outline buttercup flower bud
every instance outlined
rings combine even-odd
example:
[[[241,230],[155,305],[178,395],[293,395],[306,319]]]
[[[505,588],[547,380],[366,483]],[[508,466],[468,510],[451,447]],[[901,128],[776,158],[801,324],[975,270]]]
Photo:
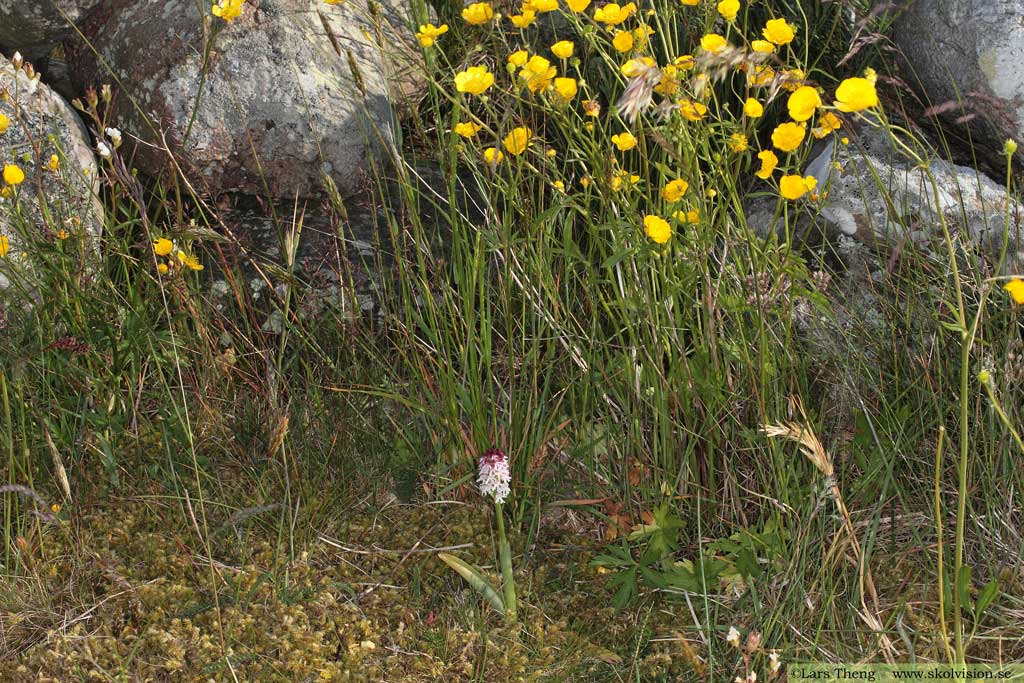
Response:
[[[1018,147],[1017,142],[1012,139],[1007,139],[1004,143],[1003,148],[1004,155],[1011,156],[1016,153]]]

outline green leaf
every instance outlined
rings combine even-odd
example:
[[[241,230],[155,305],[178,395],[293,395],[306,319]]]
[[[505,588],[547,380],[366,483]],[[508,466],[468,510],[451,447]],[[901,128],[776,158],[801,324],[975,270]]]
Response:
[[[610,586],[618,585],[619,588],[612,600],[612,604],[616,611],[620,610],[629,604],[638,593],[637,570],[634,568],[619,573],[608,582]]]
[[[997,580],[991,579],[982,590],[978,598],[975,608],[975,621],[977,622],[985,611],[993,602],[999,594],[999,585]]]
[[[503,598],[478,569],[470,565],[461,559],[447,553],[439,553],[438,557],[461,576],[491,604],[493,608],[505,615],[505,608]]]
[[[971,604],[969,592],[971,582],[972,570],[970,566],[965,565],[960,568],[959,576],[957,576],[956,587],[960,600],[961,607],[965,609]]]
[[[759,579],[763,573],[754,553],[746,548],[742,548],[736,556],[735,566],[740,575],[749,579]]]

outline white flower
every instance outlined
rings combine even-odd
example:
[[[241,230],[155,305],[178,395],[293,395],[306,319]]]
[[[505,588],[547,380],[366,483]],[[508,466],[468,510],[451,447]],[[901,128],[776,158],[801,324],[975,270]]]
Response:
[[[729,630],[726,637],[726,641],[731,645],[736,648],[740,648],[740,633],[734,626],[730,626]]]
[[[750,671],[749,675],[748,673],[747,683],[756,683],[757,679],[757,675],[756,671]]]
[[[479,469],[478,486],[483,497],[493,496],[496,503],[503,503],[510,492],[510,473],[508,459],[500,449],[490,449],[481,456],[478,463]]]
[[[24,62],[23,57],[19,51],[16,51],[13,56],[11,60],[12,65],[14,66],[15,70],[20,70],[20,69]]]
[[[105,132],[110,139],[113,144],[115,149],[120,147],[122,143],[122,135],[120,131],[116,128],[107,128]]]
[[[110,148],[104,142],[100,141],[97,145],[97,151],[101,157],[105,159],[109,159],[112,154]]]
[[[781,661],[778,654],[776,652],[772,652],[769,656],[770,666],[770,670],[773,675],[778,673],[781,667]]]

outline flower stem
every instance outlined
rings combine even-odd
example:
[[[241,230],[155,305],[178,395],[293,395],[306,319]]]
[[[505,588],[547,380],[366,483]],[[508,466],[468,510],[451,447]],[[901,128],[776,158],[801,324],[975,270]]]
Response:
[[[516,593],[512,565],[511,547],[507,539],[503,517],[503,507],[501,503],[495,502],[499,542],[499,557],[502,577],[505,612],[506,619],[510,622],[514,622],[517,617],[517,606]]]

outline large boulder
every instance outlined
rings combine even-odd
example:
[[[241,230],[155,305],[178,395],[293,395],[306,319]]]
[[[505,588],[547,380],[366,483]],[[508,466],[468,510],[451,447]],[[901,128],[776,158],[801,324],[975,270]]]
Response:
[[[805,211],[803,229],[807,229],[811,222],[830,239],[851,240],[864,246],[884,251],[901,243],[909,243],[924,251],[944,253],[942,223],[943,219],[954,238],[974,245],[993,267],[999,258],[1006,237],[1006,257],[1003,272],[1024,272],[1024,216],[1021,205],[1006,194],[1005,188],[977,170],[945,161],[933,151],[927,168],[920,167],[899,149],[884,130],[861,126],[848,146],[826,144],[807,166],[805,173],[818,179],[818,186],[828,193],[815,211]],[[753,203],[748,209],[747,223],[762,235],[772,228],[775,203],[771,201]]]
[[[989,159],[995,157],[1007,137],[1024,142],[1024,70],[1020,66],[1024,56],[1024,0],[914,0],[895,25],[891,36],[906,57],[909,81],[922,87],[931,105],[942,110],[948,122],[969,119],[973,142],[985,150]]]
[[[9,54],[18,51],[31,61],[40,60],[72,32],[72,26],[81,22],[86,13],[98,4],[102,0],[47,0],[43,2],[37,2],[21,0],[0,0],[0,48]]]
[[[83,25],[84,36],[99,51],[100,63],[89,46],[71,46],[67,55],[78,87],[115,81],[117,93],[114,109],[117,125],[124,131],[145,141],[134,149],[134,163],[144,172],[156,176],[169,164],[164,142],[200,189],[212,194],[229,191],[284,197],[315,195],[322,190],[322,174],[328,173],[344,195],[355,194],[367,182],[373,164],[394,142],[394,115],[388,81],[400,61],[386,57],[414,50],[407,2],[390,0],[372,10],[357,0],[334,6],[319,0],[268,0],[244,4],[242,15],[230,23],[209,17],[210,4],[184,0],[116,0],[89,16]],[[214,35],[212,49],[203,41]]]
[[[5,131],[0,134],[0,163],[16,166],[26,175],[22,184],[10,187],[0,202],[0,236],[5,237],[9,250],[0,265],[0,286],[8,285],[9,268],[22,262],[27,240],[54,240],[72,237],[90,244],[89,251],[96,247],[103,223],[103,209],[97,195],[98,177],[96,160],[91,148],[89,135],[74,110],[61,98],[23,69],[16,69],[5,59],[0,65],[0,92],[7,91],[8,99],[0,98],[0,112],[9,122]],[[58,158],[52,166],[50,161],[54,155]]]

